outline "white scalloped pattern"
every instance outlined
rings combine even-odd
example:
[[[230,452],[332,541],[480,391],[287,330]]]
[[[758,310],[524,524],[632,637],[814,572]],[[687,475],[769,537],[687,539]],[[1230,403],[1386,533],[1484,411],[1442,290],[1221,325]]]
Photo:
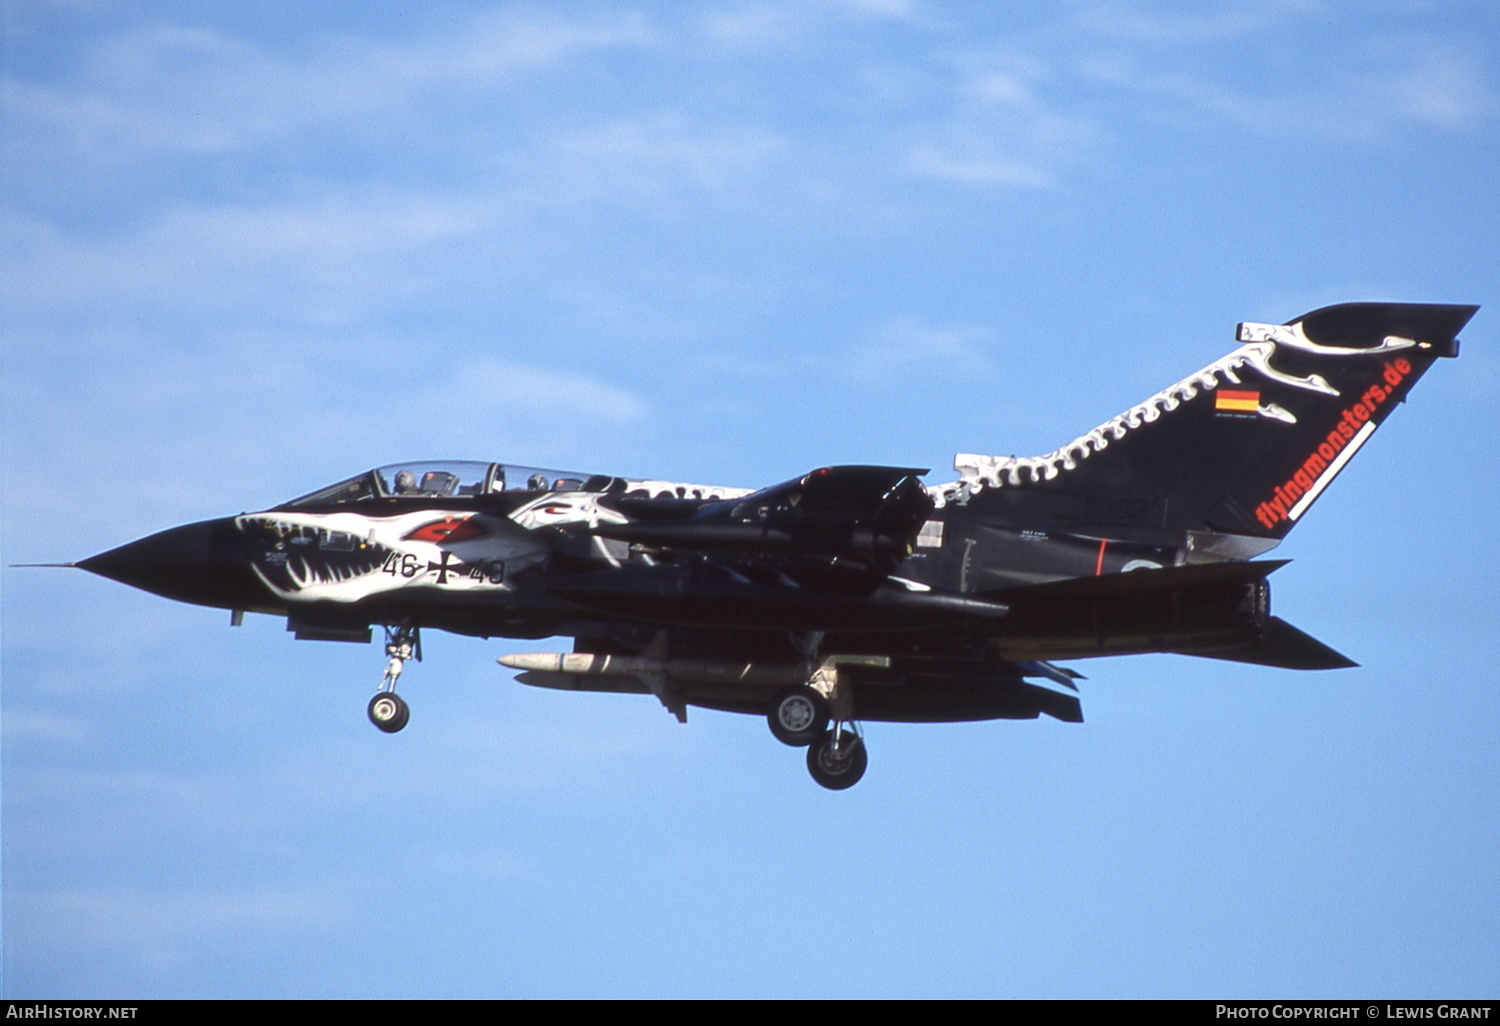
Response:
[[[934,498],[941,503],[984,487],[1002,487],[1051,480],[1135,430],[1222,384],[1241,385],[1240,372],[1248,368],[1268,379],[1289,386],[1336,396],[1340,393],[1318,374],[1303,378],[1281,372],[1269,363],[1277,342],[1268,340],[1247,343],[1184,379],[1155,394],[1049,454],[1030,457],[1000,457],[958,453],[953,467],[962,474],[960,480],[933,490]],[[1292,415],[1283,408],[1270,403],[1259,409],[1261,415],[1293,423]]]

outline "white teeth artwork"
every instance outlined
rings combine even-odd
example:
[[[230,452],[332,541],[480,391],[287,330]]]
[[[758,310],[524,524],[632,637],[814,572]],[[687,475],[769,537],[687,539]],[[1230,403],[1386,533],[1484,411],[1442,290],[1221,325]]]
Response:
[[[352,513],[304,513],[280,512],[239,516],[235,521],[252,545],[251,567],[264,584],[283,596],[351,603],[379,593],[418,586],[467,591],[508,590],[511,575],[546,560],[548,549],[528,532],[503,516],[463,511],[447,514],[426,510],[390,517],[369,517]]]
[[[507,515],[472,509],[428,509],[399,515],[375,516],[351,512],[304,512],[289,510],[241,515],[235,522],[250,543],[252,568],[261,581],[282,597],[348,603],[407,588],[436,588],[452,591],[511,591],[513,575],[547,561],[552,549],[531,532],[538,528],[625,522],[627,518],[598,503],[599,493],[574,489],[541,491]],[[707,499],[736,498],[750,490],[651,480],[622,479],[624,496]],[[617,567],[628,553],[626,547],[596,537],[585,542],[594,554]]]

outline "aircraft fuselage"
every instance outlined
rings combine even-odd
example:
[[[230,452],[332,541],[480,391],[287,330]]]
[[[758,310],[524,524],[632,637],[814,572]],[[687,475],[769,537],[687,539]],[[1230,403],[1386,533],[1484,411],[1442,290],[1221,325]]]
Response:
[[[1457,334],[1477,308],[1418,304],[1346,304],[1311,312],[1286,325],[1240,324],[1237,349],[1049,454],[1033,457],[957,456],[958,481],[927,488],[917,467],[829,466],[758,491],[470,462],[426,461],[378,468],[263,511],[173,528],[80,562],[89,571],[180,601],[284,617],[297,638],[368,642],[374,625],[386,628],[387,675],[369,715],[385,731],[401,730],[408,710],[393,690],[406,660],[419,657],[421,627],[483,637],[572,638],[571,652],[504,656],[523,683],[559,689],[651,693],[683,720],[689,705],[766,714],[778,739],[809,748],[809,769],[825,787],[849,787],[864,770],[855,720],[1082,719],[1073,674],[1050,660],[1169,651],[1301,670],[1353,666],[1347,658],[1270,614],[1268,576],[1284,564],[1253,559],[1275,547],[1436,360],[1458,355]]]

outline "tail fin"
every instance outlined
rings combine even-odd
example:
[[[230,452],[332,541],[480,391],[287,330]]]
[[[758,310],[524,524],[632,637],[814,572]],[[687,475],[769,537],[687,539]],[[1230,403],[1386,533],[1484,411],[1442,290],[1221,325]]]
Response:
[[[959,454],[954,463],[975,504],[1006,509],[1009,519],[1078,527],[1113,525],[1175,533],[1199,530],[1262,540],[1239,558],[1270,548],[1286,534],[1437,358],[1458,356],[1457,334],[1479,308],[1459,305],[1351,303],[1314,310],[1284,325],[1245,323],[1238,326],[1239,348],[1050,454],[1038,457],[1004,458]]]

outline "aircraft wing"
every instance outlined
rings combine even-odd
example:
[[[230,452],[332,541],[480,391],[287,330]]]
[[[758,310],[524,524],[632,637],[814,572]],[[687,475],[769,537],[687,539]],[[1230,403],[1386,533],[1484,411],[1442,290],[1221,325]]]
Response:
[[[1010,607],[1007,627],[1018,631],[1045,630],[1047,623],[1091,623],[1102,633],[1132,634],[1144,638],[1160,634],[1160,642],[1149,649],[1292,669],[1331,669],[1357,666],[1352,660],[1281,619],[1267,615],[1269,601],[1266,578],[1290,560],[1269,560],[1189,565],[1065,579],[1054,582],[986,592],[981,597]],[[1229,638],[1219,637],[1194,619],[1215,610],[1226,619],[1241,618],[1247,631]]]
[[[1269,617],[1258,640],[1218,650],[1195,650],[1188,654],[1209,658],[1292,669],[1335,669],[1357,667],[1357,663],[1278,617]]]
[[[1053,582],[985,592],[984,597],[998,602],[1077,599],[1120,599],[1141,598],[1170,591],[1222,584],[1246,584],[1265,579],[1268,575],[1288,564],[1291,560],[1265,560],[1248,562],[1227,562],[1170,567],[1070,578]]]

